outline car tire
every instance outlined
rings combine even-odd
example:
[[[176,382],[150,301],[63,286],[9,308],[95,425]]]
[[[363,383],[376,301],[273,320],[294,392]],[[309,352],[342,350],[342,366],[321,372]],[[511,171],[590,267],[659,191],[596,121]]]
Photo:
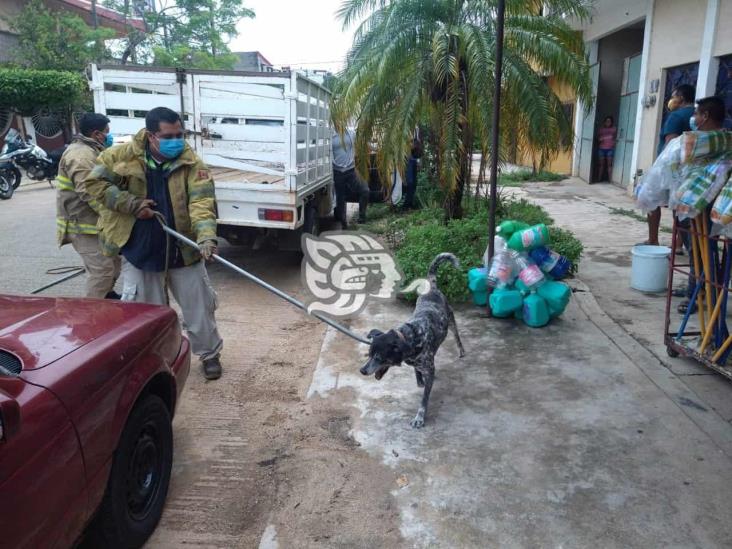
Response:
[[[132,548],[141,547],[154,531],[161,516],[166,498],[171,474],[173,447],[172,424],[170,413],[162,400],[154,395],[147,395],[135,405],[128,419],[115,452],[105,495],[90,532],[91,540],[94,546],[113,548]]]

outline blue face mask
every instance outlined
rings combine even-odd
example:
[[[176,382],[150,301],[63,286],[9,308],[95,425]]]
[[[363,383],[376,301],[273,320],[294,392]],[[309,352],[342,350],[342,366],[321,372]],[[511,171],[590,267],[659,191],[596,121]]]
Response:
[[[111,147],[114,143],[113,136],[111,133],[108,133],[107,135],[106,133],[104,145],[107,148]]]
[[[689,120],[689,124],[692,131],[699,131],[699,129],[696,120],[694,116],[691,116]]]
[[[171,139],[159,139],[159,153],[166,158],[171,159],[177,158],[183,152],[185,141],[183,138],[175,138]]]

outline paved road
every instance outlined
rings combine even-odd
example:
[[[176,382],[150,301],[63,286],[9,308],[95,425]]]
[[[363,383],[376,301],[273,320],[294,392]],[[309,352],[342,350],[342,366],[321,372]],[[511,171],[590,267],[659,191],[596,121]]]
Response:
[[[172,483],[163,518],[148,546],[156,548],[203,547],[257,547],[261,540],[275,535],[266,529],[273,511],[292,513],[292,536],[302,535],[304,545],[319,546],[331,542],[348,546],[364,546],[370,539],[382,546],[394,545],[377,541],[398,538],[395,512],[388,511],[393,475],[365,453],[351,437],[352,409],[338,398],[326,403],[305,400],[325,330],[322,325],[256,286],[215,265],[208,270],[219,297],[218,322],[226,344],[223,352],[224,378],[206,383],[196,366],[192,370],[174,422],[175,453]],[[0,201],[0,293],[25,293],[55,278],[44,274],[51,267],[80,264],[70,245],[58,250],[55,241],[55,195],[48,186],[36,185],[20,188],[10,201]],[[283,289],[298,294],[300,288],[298,255],[272,251],[253,254],[223,245],[222,255]],[[84,276],[43,293],[54,296],[82,296]],[[279,537],[288,535],[288,528],[280,528]]]
[[[306,547],[729,547],[732,543],[732,474],[732,442],[727,421],[703,405],[693,392],[598,306],[582,286],[563,317],[544,330],[531,330],[517,323],[487,319],[478,309],[459,307],[457,317],[468,355],[459,361],[450,337],[438,354],[437,376],[426,427],[419,432],[408,428],[421,394],[408,367],[392,369],[380,383],[357,374],[366,349],[320,325],[260,289],[214,266],[210,273],[220,301],[218,316],[225,342],[225,377],[209,383],[193,370],[174,423],[176,449],[172,484],[163,519],[148,546],[156,548],[203,547]],[[55,249],[53,194],[49,189],[22,189],[9,201],[0,203],[0,291],[26,291],[46,281],[45,268],[77,262],[72,251]],[[221,254],[291,292],[300,291],[298,257],[272,252],[250,254],[225,246]],[[353,322],[358,331],[395,326],[411,313],[405,304],[381,304]],[[83,280],[78,280],[54,291],[79,296]]]

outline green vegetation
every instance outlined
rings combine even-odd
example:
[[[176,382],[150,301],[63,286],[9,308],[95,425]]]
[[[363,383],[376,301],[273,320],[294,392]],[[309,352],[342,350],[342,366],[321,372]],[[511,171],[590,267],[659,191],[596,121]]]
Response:
[[[358,120],[357,148],[361,171],[365,173],[369,147],[376,144],[378,166],[384,176],[401,167],[410,151],[415,127],[423,128],[424,150],[432,165],[432,180],[438,181],[444,192],[443,207],[447,220],[463,216],[463,197],[469,182],[471,148],[475,145],[485,158],[489,156],[493,102],[495,49],[495,2],[440,0],[417,2],[413,0],[345,0],[338,14],[345,27],[363,21],[357,28],[344,72],[339,76],[333,110],[336,126],[343,127],[351,120]],[[567,21],[587,18],[590,13],[586,0],[509,1],[506,12],[501,131],[502,151],[512,142],[531,149],[540,159],[540,165],[572,143],[572,125],[546,76],[551,74],[553,83],[573,91],[584,104],[592,104],[591,82],[582,37],[571,28]]]
[[[610,207],[610,215],[620,215],[625,216],[644,223],[647,223],[647,216],[640,214],[636,211],[631,209],[612,207]],[[659,229],[660,232],[667,233],[671,234],[673,232],[671,228],[661,225]]]
[[[114,37],[114,31],[107,29],[92,29],[81,18],[66,11],[50,11],[41,0],[30,0],[17,16],[6,20],[12,30],[18,34],[19,46],[11,53],[16,65],[42,69],[68,71],[81,71],[91,62],[101,59],[105,56],[104,40]],[[26,88],[22,93],[31,94]]]
[[[81,75],[73,72],[49,70],[39,70],[12,68],[0,68],[0,106],[13,108],[25,115],[30,115],[39,107],[46,107],[53,108],[74,106],[83,100],[86,90],[86,85]]]
[[[566,176],[548,171],[541,170],[537,172],[527,169],[510,172],[505,172],[500,175],[498,179],[499,186],[514,187],[520,186],[526,182],[551,182],[560,181],[566,179]]]
[[[469,296],[467,288],[467,272],[470,268],[482,265],[488,238],[487,232],[488,206],[483,200],[477,207],[466,208],[464,218],[451,220],[446,224],[441,222],[443,216],[440,208],[431,207],[398,215],[386,205],[378,204],[369,209],[369,222],[359,227],[379,235],[395,252],[396,259],[405,276],[405,283],[425,276],[428,266],[437,254],[443,252],[452,252],[461,260],[461,270],[456,270],[449,266],[442,266],[438,276],[440,288],[452,302],[465,301]],[[553,226],[553,219],[540,207],[525,200],[502,199],[497,208],[498,223],[505,219],[516,219],[531,224],[544,223],[549,225],[552,249],[569,258],[577,268],[583,249],[581,242],[569,231]]]
[[[231,54],[228,43],[238,35],[236,24],[244,18],[254,18],[254,12],[243,6],[242,0],[177,0],[160,3],[155,1],[153,9],[144,12],[145,33],[130,26],[126,35],[121,40],[122,44],[117,53],[122,63],[132,62],[162,66],[209,69],[232,69],[237,61],[237,56]],[[136,3],[129,0],[104,0],[104,4],[129,17],[138,17]]]

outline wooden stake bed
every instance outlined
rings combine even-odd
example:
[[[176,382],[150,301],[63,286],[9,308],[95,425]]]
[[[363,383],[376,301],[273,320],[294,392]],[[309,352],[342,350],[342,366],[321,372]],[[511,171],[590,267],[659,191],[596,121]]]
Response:
[[[227,168],[215,167],[211,167],[210,172],[215,182],[222,182],[227,181],[247,183],[270,184],[284,183],[284,177],[264,174],[252,171],[246,171]]]

